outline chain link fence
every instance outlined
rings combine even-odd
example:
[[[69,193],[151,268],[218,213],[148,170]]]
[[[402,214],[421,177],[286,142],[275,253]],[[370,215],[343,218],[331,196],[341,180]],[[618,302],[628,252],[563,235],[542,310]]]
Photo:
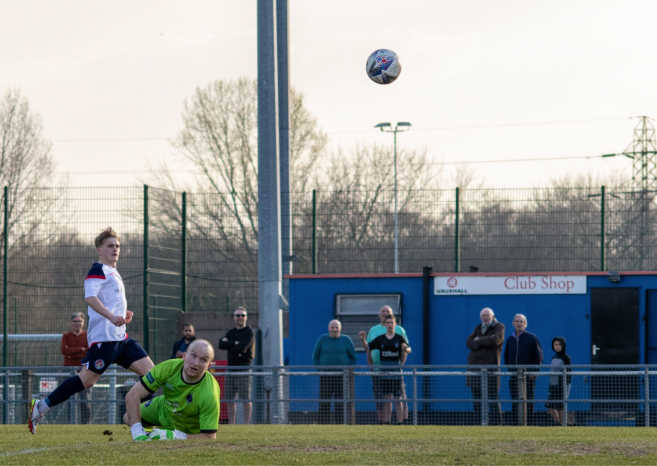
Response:
[[[555,373],[545,366],[408,366],[398,373],[373,371],[368,367],[315,367],[311,366],[253,367],[249,370],[220,366],[210,369],[222,389],[220,423],[227,423],[227,403],[235,403],[236,423],[245,423],[243,405],[251,403],[251,424],[374,424],[439,425],[632,426],[642,427],[657,426],[657,366],[593,366],[573,365]],[[134,374],[112,365],[92,389],[50,410],[44,423],[61,424],[121,424],[125,410],[125,395],[139,378]],[[75,368],[51,367],[0,367],[1,393],[8,393],[0,405],[2,417],[9,424],[25,424],[29,399],[45,397],[61,382],[75,373]],[[251,387],[234,400],[225,399],[228,377],[243,381],[237,385]]]
[[[125,283],[129,309],[136,313],[128,332],[159,362],[167,358],[176,336],[176,320],[180,312],[228,312],[241,305],[250,310],[258,309],[257,254],[257,195],[252,193],[182,193],[145,187],[101,188],[5,189],[1,206],[3,220],[2,247],[3,306],[0,327],[0,364],[7,366],[60,365],[63,360],[59,347],[61,334],[69,330],[70,315],[85,311],[82,282],[96,257],[93,240],[101,229],[111,225],[122,237],[122,253],[118,267]],[[510,271],[517,272],[623,270],[652,270],[657,268],[655,192],[602,187],[598,188],[501,189],[404,191],[399,193],[398,254],[399,272],[419,272],[428,265],[436,272],[452,272],[476,265],[481,272]],[[292,273],[367,273],[394,272],[395,260],[394,235],[395,228],[394,195],[392,189],[373,192],[344,191],[292,193],[292,258]]]

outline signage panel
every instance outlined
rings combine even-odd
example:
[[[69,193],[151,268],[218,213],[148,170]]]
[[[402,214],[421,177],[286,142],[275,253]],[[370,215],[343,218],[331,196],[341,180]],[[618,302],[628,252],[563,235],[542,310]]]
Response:
[[[479,277],[469,276],[446,276],[434,277],[434,295],[515,295],[538,294],[586,294],[587,290],[586,276],[568,276],[542,275],[523,276],[512,275],[508,276],[483,276]]]

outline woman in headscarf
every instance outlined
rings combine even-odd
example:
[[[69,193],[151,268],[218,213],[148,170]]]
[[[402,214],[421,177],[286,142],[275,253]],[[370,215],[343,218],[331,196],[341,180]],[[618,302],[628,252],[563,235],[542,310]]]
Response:
[[[571,384],[571,376],[567,374],[566,387],[566,393],[564,393],[563,375],[558,375],[558,373],[570,372],[572,369],[568,368],[572,363],[571,359],[566,353],[566,342],[564,337],[555,337],[552,342],[552,348],[556,353],[552,359],[550,371],[551,372],[548,396],[548,400],[555,400],[555,402],[550,402],[546,403],[546,407],[556,425],[563,425],[563,417],[564,403],[569,395]]]

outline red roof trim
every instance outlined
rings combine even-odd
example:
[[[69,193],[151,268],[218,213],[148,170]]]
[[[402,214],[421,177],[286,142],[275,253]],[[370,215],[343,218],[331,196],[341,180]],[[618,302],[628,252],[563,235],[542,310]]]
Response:
[[[441,276],[479,276],[483,277],[490,276],[583,276],[606,276],[609,272],[606,271],[602,272],[495,272],[463,273],[448,273],[444,272],[431,274],[432,277]],[[379,274],[299,274],[285,275],[285,279],[306,279],[361,278],[415,278],[422,277],[422,273],[381,273]],[[657,276],[657,271],[619,271],[620,276],[642,275]]]

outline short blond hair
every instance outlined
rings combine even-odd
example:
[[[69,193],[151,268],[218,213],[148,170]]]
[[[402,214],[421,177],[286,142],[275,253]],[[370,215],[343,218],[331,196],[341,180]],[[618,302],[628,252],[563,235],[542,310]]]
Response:
[[[100,234],[96,237],[94,243],[96,248],[100,248],[103,244],[106,239],[112,238],[116,238],[120,242],[120,238],[116,231],[111,228],[113,227],[107,227],[106,229],[102,230]]]

